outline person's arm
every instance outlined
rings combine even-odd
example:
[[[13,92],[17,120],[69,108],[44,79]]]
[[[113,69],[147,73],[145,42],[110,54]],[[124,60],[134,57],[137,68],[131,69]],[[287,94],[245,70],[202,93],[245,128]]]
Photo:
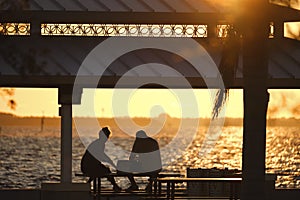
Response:
[[[101,156],[102,159],[100,159],[104,162],[106,162],[112,166],[112,167],[117,168],[115,164],[114,163],[106,153],[103,153]]]
[[[116,168],[116,165],[114,163],[106,153],[104,152],[105,146],[104,142],[98,139],[99,140],[94,141],[91,145],[89,145],[88,149],[91,154],[99,161],[108,163],[109,164],[115,168]]]

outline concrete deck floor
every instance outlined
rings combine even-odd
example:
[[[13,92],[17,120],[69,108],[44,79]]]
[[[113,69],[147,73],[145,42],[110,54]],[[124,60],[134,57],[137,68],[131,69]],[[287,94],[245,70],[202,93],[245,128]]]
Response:
[[[77,200],[109,200],[107,199],[114,200],[136,200],[143,199],[147,200],[156,199],[166,199],[166,196],[161,196],[157,198],[145,195],[140,196],[136,195],[124,195],[120,194],[106,195],[100,198],[94,196],[89,192],[78,192],[74,191],[70,192],[64,192],[62,191],[58,192],[48,191],[47,193],[43,192],[39,189],[27,190],[0,189],[0,200],[12,200],[10,199],[18,200],[70,200],[68,199]],[[270,200],[299,200],[300,196],[300,189],[276,189]],[[197,197],[197,198],[182,196],[178,196],[180,197],[175,199],[187,200],[190,199],[200,199],[207,200],[216,199],[214,200],[229,199],[227,198],[218,198],[210,197],[212,198],[202,197]]]

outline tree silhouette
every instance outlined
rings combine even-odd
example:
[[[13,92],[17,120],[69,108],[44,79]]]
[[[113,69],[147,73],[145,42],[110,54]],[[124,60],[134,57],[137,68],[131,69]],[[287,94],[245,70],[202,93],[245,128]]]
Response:
[[[14,96],[15,89],[11,88],[0,88],[0,97],[7,102],[7,105],[10,109],[15,110],[17,105],[15,101],[12,97]]]
[[[0,3],[0,9],[5,10],[10,10],[15,11],[19,10],[28,9],[29,7],[29,0],[1,0]]]
[[[0,3],[0,9],[3,10],[10,10],[15,11],[29,8],[29,1],[27,0],[1,0]],[[14,96],[15,89],[11,88],[0,88],[0,98],[7,102],[7,107],[8,105],[10,109],[15,110],[17,105],[14,99],[11,98]]]
[[[225,38],[224,38],[222,50],[221,60],[218,67],[223,80],[224,84],[225,87],[220,89],[217,91],[214,106],[212,113],[212,117],[215,118],[219,115],[221,111],[229,96],[229,89],[232,85],[234,81],[235,76],[235,72],[238,66],[239,57],[240,45],[240,37],[236,29],[232,26],[227,29],[227,34]]]

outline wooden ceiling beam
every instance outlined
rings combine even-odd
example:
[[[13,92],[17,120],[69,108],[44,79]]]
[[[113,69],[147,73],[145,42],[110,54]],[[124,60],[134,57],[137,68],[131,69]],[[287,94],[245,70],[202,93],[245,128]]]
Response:
[[[108,23],[121,24],[206,24],[213,23],[226,20],[226,15],[218,13],[178,13],[144,12],[95,12],[91,11],[87,12],[83,11],[22,11],[17,14],[15,12],[5,11],[0,11],[1,22],[28,22],[53,23],[89,23],[94,24],[99,23],[103,23],[110,24]]]
[[[28,87],[57,88],[63,86],[73,86],[76,76],[28,76],[0,75],[0,87]],[[154,83],[168,83],[169,88],[175,88],[190,89],[190,87],[184,86],[179,83],[177,77],[130,77],[126,78],[122,77],[123,81],[125,80],[127,84],[119,85],[118,84],[118,88],[136,88],[141,86],[140,82],[141,83],[149,83],[154,82],[152,84],[148,84],[141,87],[142,88],[165,88],[164,86],[160,85]],[[121,77],[119,76],[105,76],[101,77],[100,85],[93,84],[98,81],[99,77],[91,76],[87,76],[85,77],[81,77],[81,82],[86,83],[80,86],[84,88],[115,88],[115,85]],[[268,89],[300,89],[300,79],[280,78],[269,78],[267,81]],[[207,82],[211,87],[209,88],[218,88],[217,82],[215,78],[206,78],[206,81],[199,77],[186,77],[186,80],[190,82],[191,87],[196,88],[207,88]],[[240,89],[244,87],[243,78],[236,78],[233,82],[228,88],[235,89]]]
[[[287,22],[300,21],[300,10],[298,10],[291,8],[277,5],[271,4],[270,3],[269,12],[269,17],[270,21],[277,22]]]

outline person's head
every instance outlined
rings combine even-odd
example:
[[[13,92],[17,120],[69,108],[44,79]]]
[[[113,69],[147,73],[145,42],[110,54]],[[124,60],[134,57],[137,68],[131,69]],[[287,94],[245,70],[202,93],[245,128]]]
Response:
[[[136,138],[146,138],[149,136],[147,136],[145,131],[141,130],[139,130],[136,134]]]
[[[111,132],[108,127],[106,127],[102,128],[99,132],[99,139],[101,136],[101,134],[107,138],[105,139],[108,139],[110,135]]]

